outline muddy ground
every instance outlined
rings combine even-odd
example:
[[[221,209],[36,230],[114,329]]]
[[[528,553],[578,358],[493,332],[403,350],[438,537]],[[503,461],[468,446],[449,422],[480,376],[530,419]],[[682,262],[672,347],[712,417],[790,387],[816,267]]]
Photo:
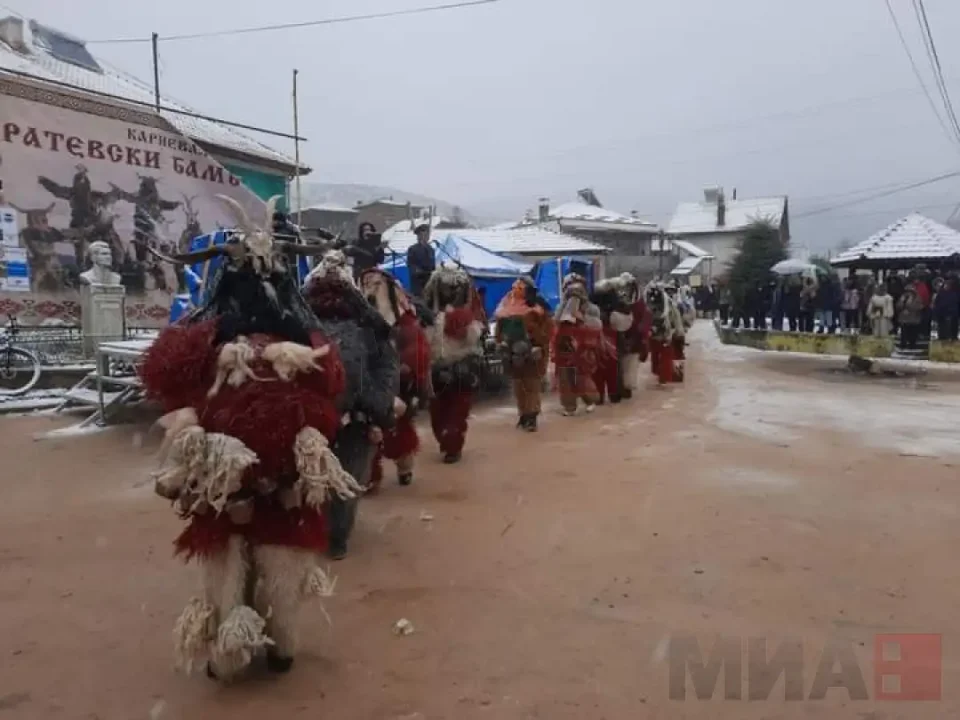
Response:
[[[960,383],[952,376],[868,379],[850,377],[828,361],[779,356],[719,346],[708,324],[695,327],[687,383],[668,391],[646,390],[622,407],[602,407],[592,416],[563,418],[552,405],[537,436],[516,432],[511,408],[478,407],[462,465],[445,467],[428,439],[417,481],[407,489],[390,482],[379,496],[364,501],[351,556],[336,566],[339,593],[327,603],[331,626],[316,605],[304,610],[302,652],[288,677],[258,677],[228,689],[172,671],[172,624],[196,586],[194,572],[170,556],[179,521],[147,483],[157,440],[135,425],[82,436],[33,438],[71,421],[44,416],[0,419],[0,719],[71,720],[330,718],[341,720],[712,718],[844,718],[882,720],[956,717],[960,704],[958,689],[960,585],[953,561],[960,544],[957,474],[960,461]],[[943,643],[942,701],[914,703],[876,701],[873,654],[878,633],[938,633]],[[711,700],[698,700],[688,677],[685,700],[670,699],[670,638],[696,636],[706,655],[717,635],[743,642],[743,701],[725,700],[722,675]],[[770,655],[781,641],[798,640],[804,651],[803,701],[785,701],[781,679],[766,700],[747,702],[748,639],[766,637]],[[808,700],[823,647],[832,642],[852,648],[869,700],[851,699],[844,688],[829,689],[824,700]],[[399,618],[410,619],[416,632],[400,638],[391,629]]]

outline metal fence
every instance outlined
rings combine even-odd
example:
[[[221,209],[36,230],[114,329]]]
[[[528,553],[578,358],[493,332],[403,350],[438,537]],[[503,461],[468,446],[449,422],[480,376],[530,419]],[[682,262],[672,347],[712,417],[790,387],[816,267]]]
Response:
[[[21,347],[36,355],[42,366],[52,368],[80,365],[92,365],[92,358],[84,357],[83,346],[83,334],[80,326],[21,326],[12,344]],[[127,329],[127,338],[133,338],[156,330],[135,327]]]

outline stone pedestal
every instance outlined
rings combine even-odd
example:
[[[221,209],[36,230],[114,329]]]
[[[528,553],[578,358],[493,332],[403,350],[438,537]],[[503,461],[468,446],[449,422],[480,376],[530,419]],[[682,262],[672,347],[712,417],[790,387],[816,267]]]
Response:
[[[83,337],[83,347],[84,355],[89,358],[94,357],[99,342],[123,340],[125,333],[125,287],[121,285],[110,285],[91,283],[81,286],[81,322]]]

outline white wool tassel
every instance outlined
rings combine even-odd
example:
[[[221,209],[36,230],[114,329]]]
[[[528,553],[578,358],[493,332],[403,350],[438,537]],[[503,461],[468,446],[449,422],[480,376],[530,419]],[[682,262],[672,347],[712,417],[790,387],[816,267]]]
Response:
[[[233,342],[225,343],[218,354],[217,365],[217,374],[214,384],[208,393],[208,397],[214,397],[222,387],[225,381],[231,387],[238,387],[249,378],[256,381],[263,381],[252,370],[249,365],[255,358],[256,353],[245,337],[240,336]]]
[[[362,489],[358,483],[342,466],[330,448],[326,437],[315,428],[305,427],[298,433],[295,443],[294,450],[299,477],[295,487],[301,492],[306,506],[320,508],[333,493],[344,499],[350,499],[362,494]]]
[[[326,571],[317,566],[313,566],[307,572],[304,578],[301,588],[301,595],[305,598],[317,597],[324,598],[332,597],[334,593],[337,580],[336,576],[332,576]]]
[[[267,345],[262,352],[263,359],[271,364],[278,377],[283,381],[291,381],[296,373],[308,373],[314,371],[323,371],[316,361],[329,354],[331,346],[327,345],[315,349],[296,343],[284,341]]]
[[[266,646],[275,644],[265,634],[266,622],[253,608],[246,606],[238,606],[233,608],[228,616],[219,627],[213,649],[213,658],[218,671],[227,676],[233,675],[251,663],[254,652]]]
[[[197,425],[190,425],[179,429],[171,439],[165,439],[164,445],[169,447],[171,462],[162,466],[160,470],[153,473],[156,494],[171,500],[176,499],[185,487],[198,481],[203,474],[206,454],[206,435],[202,428]],[[161,450],[162,459],[166,459],[167,451]]]
[[[198,486],[204,498],[217,513],[222,512],[230,495],[240,490],[242,486],[241,480],[246,470],[258,461],[257,455],[238,439],[224,434],[210,433],[207,437],[203,479]]]
[[[178,618],[174,630],[174,647],[176,667],[189,674],[193,671],[195,664],[204,660],[207,655],[209,644],[216,636],[215,607],[198,597],[193,597]]]

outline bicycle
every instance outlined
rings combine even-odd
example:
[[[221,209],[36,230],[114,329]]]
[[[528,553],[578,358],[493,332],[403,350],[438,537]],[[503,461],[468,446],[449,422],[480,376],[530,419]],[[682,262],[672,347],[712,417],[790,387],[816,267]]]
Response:
[[[41,375],[41,363],[35,354],[21,347],[16,347],[15,342],[20,332],[20,326],[15,316],[8,315],[9,323],[6,329],[0,328],[0,386],[0,396],[7,396],[24,394],[36,385]],[[21,384],[17,385],[16,381],[23,377],[27,379]]]

